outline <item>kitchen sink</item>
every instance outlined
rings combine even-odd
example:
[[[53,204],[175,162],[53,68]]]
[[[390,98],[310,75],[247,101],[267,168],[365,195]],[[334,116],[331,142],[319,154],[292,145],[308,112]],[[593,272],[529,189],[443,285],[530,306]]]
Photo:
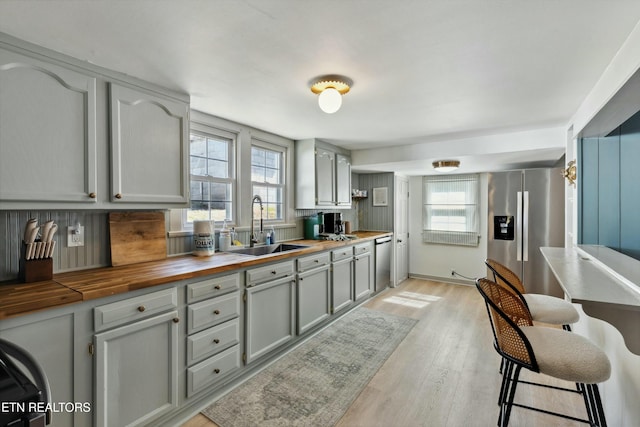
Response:
[[[300,245],[281,243],[279,244],[267,245],[251,247],[234,249],[230,249],[224,252],[256,256],[267,255],[277,253],[285,252],[307,248],[310,247],[305,245]]]

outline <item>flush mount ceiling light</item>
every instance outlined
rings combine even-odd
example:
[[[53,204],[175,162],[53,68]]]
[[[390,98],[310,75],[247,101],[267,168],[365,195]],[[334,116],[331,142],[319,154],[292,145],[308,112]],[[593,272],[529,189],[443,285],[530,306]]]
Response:
[[[334,113],[340,109],[342,102],[342,96],[348,92],[353,84],[352,80],[343,76],[335,75],[327,75],[314,79],[311,83],[311,91],[316,94],[319,94],[318,99],[318,104],[322,111],[329,114]]]
[[[433,168],[437,171],[440,172],[451,172],[457,170],[460,165],[460,161],[456,160],[443,160],[441,161],[436,161],[432,163]]]

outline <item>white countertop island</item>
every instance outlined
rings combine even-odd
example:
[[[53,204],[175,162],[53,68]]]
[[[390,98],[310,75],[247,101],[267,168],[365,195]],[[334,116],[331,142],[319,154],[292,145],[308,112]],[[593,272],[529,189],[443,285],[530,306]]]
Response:
[[[604,246],[584,245],[577,248],[564,248],[542,247],[541,251],[547,262],[570,301],[581,304],[586,314],[603,320],[615,326],[621,333],[629,350],[635,354],[640,355],[640,261],[634,259]]]

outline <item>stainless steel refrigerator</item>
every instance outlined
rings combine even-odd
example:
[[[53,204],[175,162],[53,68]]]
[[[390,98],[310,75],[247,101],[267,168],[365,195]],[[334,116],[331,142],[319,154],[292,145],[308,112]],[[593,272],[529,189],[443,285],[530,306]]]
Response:
[[[560,247],[564,246],[565,220],[564,216],[565,198],[565,184],[561,169],[555,168],[531,169],[492,173],[488,174],[488,243],[487,252],[489,257],[505,265],[519,275],[528,293],[539,293],[563,297],[562,290],[543,257],[539,248],[545,246]]]

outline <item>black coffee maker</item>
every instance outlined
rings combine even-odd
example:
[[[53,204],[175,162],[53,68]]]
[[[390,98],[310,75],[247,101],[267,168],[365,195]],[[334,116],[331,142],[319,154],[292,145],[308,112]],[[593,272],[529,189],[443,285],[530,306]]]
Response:
[[[324,213],[324,229],[325,233],[341,234],[344,233],[344,223],[342,220],[342,213]]]

